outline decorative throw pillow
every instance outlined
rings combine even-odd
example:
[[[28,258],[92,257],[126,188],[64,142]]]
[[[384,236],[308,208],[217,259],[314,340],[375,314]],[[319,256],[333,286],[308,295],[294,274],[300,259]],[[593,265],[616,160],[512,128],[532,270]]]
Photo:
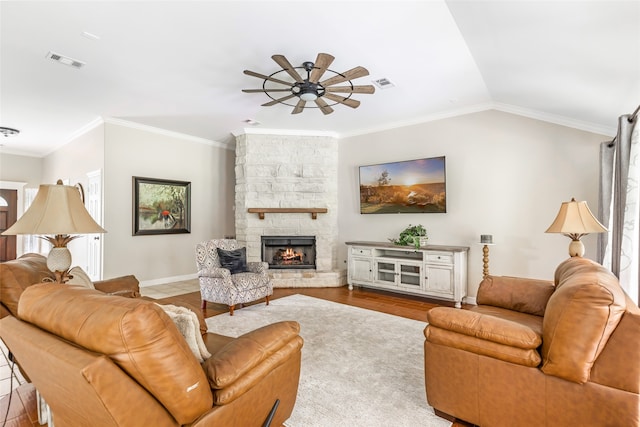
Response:
[[[234,274],[248,271],[246,263],[246,248],[242,246],[242,248],[234,250],[226,250],[217,248],[217,252],[219,257],[221,266],[229,270],[231,274]]]
[[[91,289],[95,289],[94,285],[87,273],[83,271],[80,267],[74,267],[69,271],[69,275],[73,277],[67,281],[67,284],[72,285],[77,285],[85,287]]]

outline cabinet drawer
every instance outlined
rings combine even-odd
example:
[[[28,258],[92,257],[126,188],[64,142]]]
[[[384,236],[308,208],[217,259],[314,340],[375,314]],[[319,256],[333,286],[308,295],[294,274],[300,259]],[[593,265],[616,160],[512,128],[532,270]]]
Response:
[[[351,254],[354,255],[367,256],[371,256],[372,254],[372,250],[373,249],[369,248],[352,247],[351,250]]]
[[[437,263],[448,264],[452,264],[453,262],[453,254],[451,253],[430,253],[428,254],[427,255],[427,262]]]

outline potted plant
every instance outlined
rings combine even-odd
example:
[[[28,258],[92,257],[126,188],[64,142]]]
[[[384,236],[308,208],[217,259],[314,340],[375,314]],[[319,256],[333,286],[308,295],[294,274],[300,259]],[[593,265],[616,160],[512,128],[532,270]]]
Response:
[[[414,226],[409,223],[409,226],[402,231],[399,235],[399,239],[388,239],[392,242],[397,245],[410,246],[415,246],[417,250],[422,246],[426,246],[428,238],[426,229],[420,224]]]

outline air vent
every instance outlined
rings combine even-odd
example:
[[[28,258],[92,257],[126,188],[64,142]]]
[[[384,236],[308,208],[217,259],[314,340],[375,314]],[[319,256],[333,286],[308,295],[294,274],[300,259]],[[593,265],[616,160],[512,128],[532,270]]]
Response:
[[[374,80],[373,83],[378,87],[381,89],[385,89],[390,88],[395,86],[389,79],[385,78],[379,78],[381,79]]]
[[[46,57],[50,59],[69,66],[79,69],[86,65],[86,63],[51,51],[49,51]]]

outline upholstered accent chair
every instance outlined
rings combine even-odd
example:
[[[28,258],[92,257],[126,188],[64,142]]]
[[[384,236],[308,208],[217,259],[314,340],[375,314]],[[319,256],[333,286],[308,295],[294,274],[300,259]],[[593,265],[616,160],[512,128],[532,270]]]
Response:
[[[206,302],[225,304],[229,306],[229,314],[233,315],[235,306],[265,298],[267,306],[269,303],[269,297],[273,292],[273,286],[268,274],[268,264],[264,262],[247,262],[239,257],[244,259],[244,248],[239,248],[238,242],[233,239],[213,239],[196,244],[196,261],[202,301],[202,309],[206,308]],[[228,262],[227,256],[232,257],[232,262]],[[223,253],[222,263],[220,253]]]

